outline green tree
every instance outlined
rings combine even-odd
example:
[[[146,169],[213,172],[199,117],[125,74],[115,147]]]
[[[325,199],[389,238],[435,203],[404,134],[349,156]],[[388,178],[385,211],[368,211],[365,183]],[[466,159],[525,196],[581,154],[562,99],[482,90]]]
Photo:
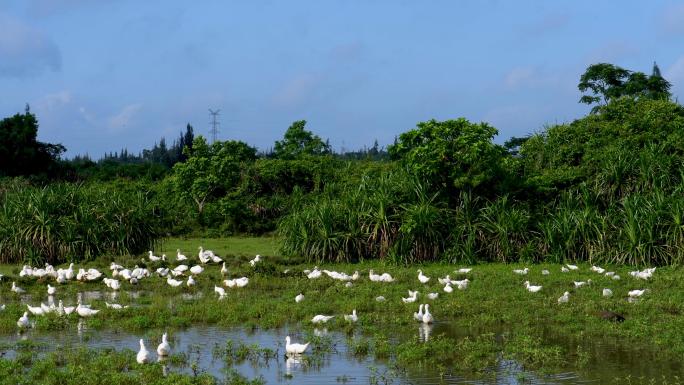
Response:
[[[288,159],[288,160],[300,158],[309,155],[322,155],[330,153],[330,145],[323,141],[320,137],[305,129],[306,120],[300,120],[292,123],[285,133],[282,141],[276,141],[274,148],[274,157],[281,159]]]
[[[504,148],[493,143],[492,139],[498,132],[495,128],[485,123],[474,124],[463,118],[455,120],[449,120],[441,122],[434,120],[418,123],[417,128],[401,134],[395,144],[389,146],[388,150],[392,159],[399,160],[416,175],[421,176],[430,181],[433,186],[451,192],[458,188],[466,190],[483,186],[494,180],[501,170],[502,161],[506,153]]]
[[[255,161],[256,157],[256,149],[241,141],[217,141],[209,145],[204,137],[199,136],[194,139],[192,147],[186,146],[185,151],[187,161],[174,165],[174,177],[176,190],[180,195],[193,201],[197,206],[197,210],[201,220],[201,215],[206,204],[209,200],[236,187],[240,181],[241,171],[245,168],[243,163]]]
[[[672,84],[662,77],[661,72],[659,68],[655,62],[654,63],[651,76],[649,77],[647,86],[649,91],[649,95],[651,99],[660,100],[669,100],[671,97],[670,89]]]
[[[0,121],[0,175],[9,176],[30,175],[42,173],[49,173],[57,166],[57,162],[65,149],[61,144],[44,143],[37,141],[38,123],[35,115],[31,113],[28,104],[24,114],[18,114]]]
[[[599,103],[599,105],[605,105],[612,99],[622,96],[623,92],[624,84],[630,75],[630,71],[609,63],[597,63],[589,66],[585,72],[581,76],[578,87],[581,92],[591,91],[592,95],[583,95],[580,99],[580,103],[590,104]]]
[[[655,100],[669,99],[671,84],[661,76],[660,70],[655,62],[651,76],[638,72],[630,71],[609,63],[597,63],[589,66],[580,79],[578,87],[581,92],[590,92],[590,94],[584,95],[580,98],[580,102],[591,105],[597,103],[592,109],[592,113],[596,113],[604,106],[613,100],[625,96],[636,98],[643,98]]]

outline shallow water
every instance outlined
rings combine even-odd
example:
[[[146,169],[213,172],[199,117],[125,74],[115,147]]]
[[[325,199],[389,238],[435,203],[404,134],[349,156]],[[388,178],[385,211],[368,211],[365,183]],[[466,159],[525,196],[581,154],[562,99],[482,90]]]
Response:
[[[174,333],[170,341],[173,353],[184,353],[187,358],[186,366],[174,366],[167,361],[168,370],[192,374],[193,363],[202,371],[222,379],[230,368],[249,378],[262,377],[269,383],[323,384],[332,383],[366,384],[370,383],[415,384],[583,384],[590,383],[599,384],[612,383],[616,377],[633,377],[672,378],[682,370],[681,362],[668,362],[657,359],[657,354],[643,349],[629,349],[615,341],[584,341],[562,340],[549,336],[549,341],[571,347],[581,346],[599,359],[591,360],[580,370],[565,370],[552,374],[543,374],[527,371],[515,361],[500,359],[497,366],[486,371],[484,375],[474,377],[446,374],[442,377],[433,369],[407,369],[402,373],[389,369],[388,363],[367,358],[357,358],[347,351],[347,336],[338,332],[330,332],[324,328],[315,329],[313,334],[328,337],[332,340],[332,351],[309,363],[295,359],[287,359],[283,356],[285,335],[291,335],[295,343],[306,339],[296,328],[271,330],[247,330],[243,328],[194,327]],[[126,349],[137,352],[139,339],[144,338],[148,349],[156,360],[156,347],[159,341],[149,339],[153,334],[142,335],[100,330],[88,330],[86,322],[80,322],[78,329],[72,332],[40,332],[31,329],[26,333],[1,336],[0,341],[9,345],[25,339],[45,345],[46,350],[80,347]],[[247,345],[256,344],[263,348],[268,348],[277,353],[272,358],[228,363],[214,353],[216,349],[224,348],[229,340],[236,346],[241,342]],[[463,337],[466,333],[446,323],[440,323],[431,327],[415,326],[415,334],[403,337],[424,340],[441,333],[456,337]],[[7,359],[16,355],[14,350],[3,351]],[[162,331],[155,331],[154,338],[158,338]]]
[[[672,379],[684,371],[683,362],[663,359],[653,347],[630,345],[616,339],[605,338],[596,340],[562,338],[551,329],[544,329],[544,343],[562,346],[565,351],[572,353],[580,351],[591,358],[578,368],[575,357],[569,357],[567,366],[552,374],[529,372],[516,362],[500,358],[497,366],[486,370],[484,375],[466,376],[451,374],[448,367],[443,377],[434,369],[403,368],[400,372],[390,369],[388,362],[356,357],[347,351],[347,335],[322,328],[314,329],[314,335],[332,338],[333,351],[310,363],[284,358],[284,339],[289,333],[296,342],[304,341],[305,337],[298,327],[270,330],[249,330],[242,328],[222,328],[201,326],[175,332],[170,342],[174,353],[185,353],[188,366],[176,367],[169,363],[169,370],[192,374],[191,364],[195,362],[198,369],[222,379],[231,368],[249,378],[261,376],[269,383],[285,383],[310,384],[333,383],[365,384],[369,383],[416,384],[594,384],[615,383],[614,378],[635,378]],[[0,344],[10,346],[22,339],[44,344],[46,350],[84,346],[92,348],[106,348],[138,350],[138,340],[144,337],[148,350],[154,353],[159,341],[151,341],[150,336],[158,339],[163,331],[156,331],[143,335],[103,330],[89,330],[86,322],[79,322],[77,330],[48,332],[30,330],[23,334],[0,335]],[[118,292],[94,290],[67,296],[58,292],[54,298],[25,294],[1,293],[0,303],[27,303],[38,307],[41,301],[50,304],[63,299],[65,306],[74,306],[79,299],[86,304],[97,299],[135,306],[150,293],[143,291],[124,291]],[[442,334],[457,339],[489,332],[499,336],[506,334],[506,330],[465,330],[448,323],[440,322],[432,326],[415,325],[396,335],[395,340],[415,339],[428,342],[437,335]],[[277,352],[275,358],[264,360],[227,363],[213,354],[216,347],[223,348],[230,339],[236,345],[242,342],[248,345],[256,344]],[[203,296],[202,292],[178,294],[180,300],[194,300]],[[16,352],[10,349],[1,353],[7,358],[13,357]]]

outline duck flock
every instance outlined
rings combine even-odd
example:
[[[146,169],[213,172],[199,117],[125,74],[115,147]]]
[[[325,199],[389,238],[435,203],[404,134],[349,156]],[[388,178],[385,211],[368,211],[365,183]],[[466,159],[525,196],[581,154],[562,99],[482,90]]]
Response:
[[[210,250],[205,250],[200,245],[198,255],[199,264],[188,266],[189,258],[177,250],[176,260],[178,264],[173,268],[161,267],[152,272],[146,268],[137,266],[130,269],[112,262],[110,266],[111,278],[94,268],[75,270],[73,262],[67,269],[56,269],[49,264],[42,268],[35,268],[24,265],[18,276],[23,278],[54,279],[57,284],[65,284],[71,281],[91,282],[101,280],[107,288],[118,292],[123,280],[134,285],[145,279],[156,276],[165,280],[170,287],[185,285],[189,287],[196,285],[196,277],[204,272],[208,264],[221,264],[220,274],[225,278],[220,284],[214,286],[214,291],[220,300],[226,297],[226,289],[243,288],[249,284],[249,277],[227,278],[229,272],[223,259]],[[66,316],[73,314],[85,318],[97,315],[101,311],[83,303],[79,294],[76,306],[65,306],[62,300],[55,304],[54,297],[58,287],[47,283],[48,304],[42,303],[38,306],[27,305],[27,311],[16,321],[20,331],[30,327],[29,313],[34,316],[41,316],[51,313]],[[308,279],[317,279],[325,275],[332,279],[343,281],[348,288],[361,277],[357,270],[352,275],[328,270],[320,270],[317,266],[312,270],[302,271]],[[444,293],[450,294],[455,290],[466,290],[471,281],[467,278],[460,280],[454,280],[447,275],[437,279]],[[430,305],[423,303],[413,315],[414,320],[427,327],[436,321],[430,310]],[[292,343],[289,335],[285,340],[285,350],[288,355],[299,355],[305,353],[310,343]],[[390,283],[396,280],[388,273],[377,274],[371,269],[368,275],[370,282]],[[168,356],[172,350],[165,332],[157,349],[159,359]],[[136,359],[139,364],[150,362],[150,354],[141,338]],[[642,271],[633,271],[629,274],[636,279],[649,280],[655,272],[655,268],[649,268]],[[597,266],[592,266],[591,271],[619,281],[620,275]],[[408,290],[408,296],[400,298],[402,302],[408,304],[418,301],[419,290]],[[634,289],[627,293],[628,300],[632,302],[646,293],[649,289]],[[317,314],[310,321],[314,324],[325,324],[336,316]],[[540,285],[533,285],[527,279],[523,284],[526,290],[532,293],[539,293],[544,288]],[[150,250],[147,259],[151,262],[167,262],[167,255],[157,256]],[[432,278],[425,275],[422,270],[417,270],[417,279],[419,284],[428,284]],[[355,308],[351,314],[342,315],[345,321],[355,323],[359,318]],[[105,302],[107,309],[122,310],[128,307],[120,304]],[[570,293],[566,290],[558,300],[559,305],[570,302]],[[580,270],[578,266],[567,264],[561,267],[561,273]],[[573,281],[574,288],[579,288],[591,285],[592,279],[585,281]],[[26,291],[13,282],[11,291],[21,295]],[[527,268],[513,270],[514,274],[527,276],[531,269]],[[254,268],[263,258],[259,255],[248,262]],[[425,294],[429,300],[436,300],[441,293],[433,292]],[[471,272],[472,268],[461,268],[453,272],[463,275]],[[294,297],[295,304],[305,300],[305,294],[301,293]],[[603,288],[602,296],[609,297],[614,294],[610,288]],[[550,270],[541,270],[542,276],[551,274]],[[375,300],[381,302],[386,300],[382,295]],[[0,305],[0,311],[4,310],[5,305]]]

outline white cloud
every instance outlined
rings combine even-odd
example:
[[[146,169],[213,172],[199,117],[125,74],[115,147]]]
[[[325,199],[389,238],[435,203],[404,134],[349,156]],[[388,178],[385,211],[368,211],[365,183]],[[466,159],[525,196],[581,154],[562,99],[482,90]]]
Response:
[[[72,99],[71,93],[66,90],[62,91],[45,95],[37,101],[35,106],[38,111],[45,112],[49,112],[64,106],[70,103]]]
[[[613,63],[621,61],[626,58],[634,56],[639,53],[639,49],[631,43],[624,41],[610,41],[612,42],[607,42],[597,47],[588,53],[585,61],[589,64],[593,64],[602,62]]]
[[[28,77],[35,76],[46,70],[59,71],[61,67],[61,54],[55,43],[47,36],[39,30],[19,20],[0,13],[0,59],[0,77]]]
[[[290,107],[298,105],[302,103],[309,98],[316,88],[316,86],[320,84],[321,78],[319,75],[313,74],[303,74],[290,79],[286,84],[277,91],[273,97],[273,100],[276,105],[283,107]]]
[[[511,70],[505,75],[504,82],[507,87],[514,88],[518,86],[526,84],[534,80],[536,72],[534,68],[530,67],[518,67]]]
[[[137,103],[125,106],[120,112],[112,116],[107,119],[107,127],[112,131],[123,131],[127,125],[131,122],[135,115],[139,112],[143,104]]]
[[[128,126],[134,125],[134,119],[142,107],[142,103],[135,103],[124,106],[120,111],[112,115],[106,116],[102,114],[94,114],[85,107],[81,105],[78,109],[78,112],[83,120],[90,126],[95,129],[100,129],[104,128],[108,133],[113,134],[119,133],[125,131]]]

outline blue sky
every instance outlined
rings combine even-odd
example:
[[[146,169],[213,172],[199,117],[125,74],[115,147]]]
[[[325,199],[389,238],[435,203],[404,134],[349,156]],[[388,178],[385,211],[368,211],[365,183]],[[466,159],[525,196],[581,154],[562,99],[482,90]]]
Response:
[[[395,136],[424,120],[465,117],[473,121],[486,121],[498,128],[500,141],[582,116],[590,108],[577,103],[580,95],[576,88],[580,74],[592,63],[607,62],[649,73],[655,59],[681,101],[684,97],[684,3],[668,1],[467,1],[295,0],[197,1],[163,0],[0,0],[0,117],[22,111],[27,101],[40,120],[39,139],[66,145],[68,157],[86,153],[94,157],[125,147],[134,152],[150,146],[162,136],[172,141],[189,121],[197,133],[208,135],[210,117],[207,108],[221,109],[221,139],[241,139],[263,150],[272,146],[293,120],[306,119],[308,128],[331,142],[335,149],[357,149],[377,139],[382,146],[391,143]]]

